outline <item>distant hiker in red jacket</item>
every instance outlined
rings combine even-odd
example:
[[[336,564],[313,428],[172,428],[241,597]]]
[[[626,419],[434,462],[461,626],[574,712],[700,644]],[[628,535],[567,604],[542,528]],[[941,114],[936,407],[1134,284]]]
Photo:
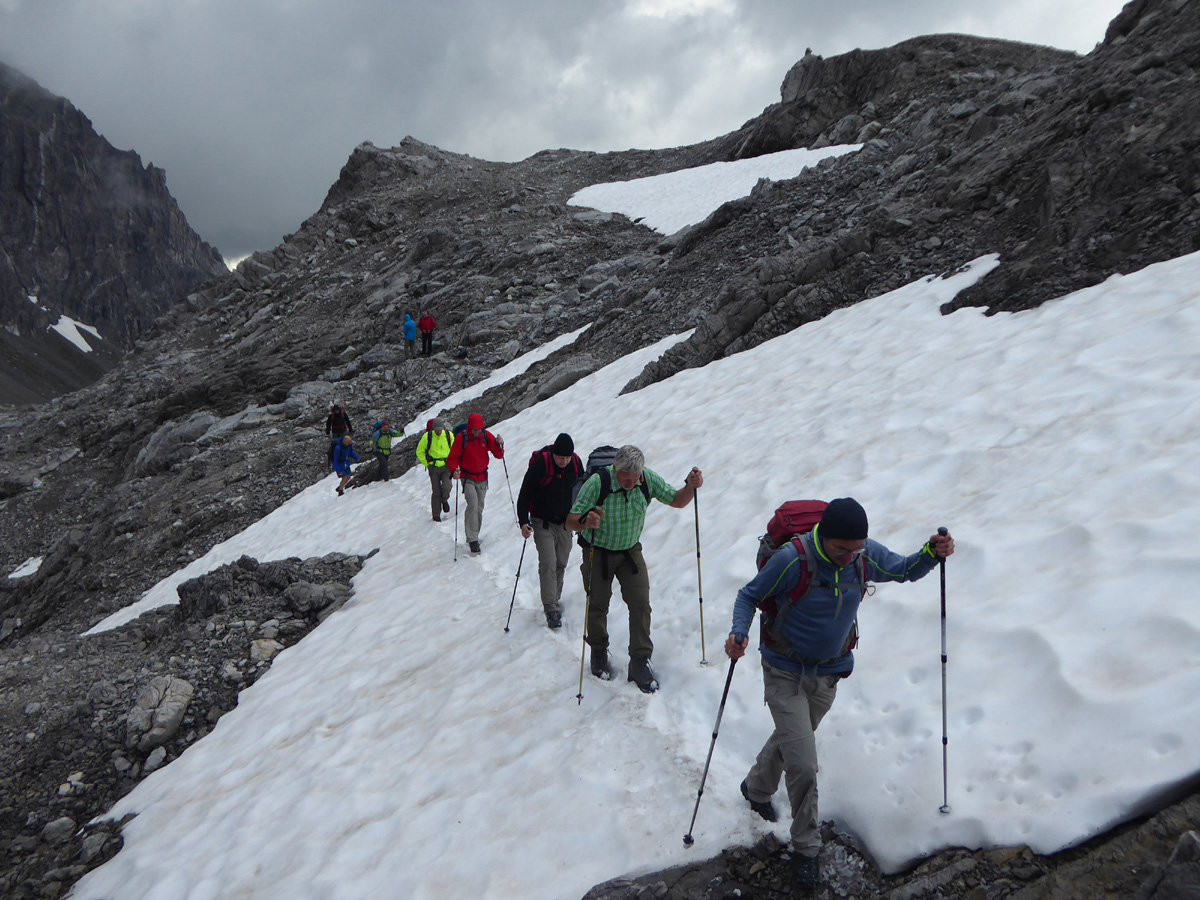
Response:
[[[431,356],[433,345],[433,333],[436,327],[436,321],[429,313],[422,312],[417,323],[417,327],[421,334],[422,344],[422,348],[421,352],[423,356]]]
[[[464,520],[466,538],[472,553],[480,553],[479,533],[488,485],[487,477],[488,453],[500,460],[504,457],[503,439],[488,432],[481,414],[472,412],[468,417],[466,430],[456,436],[447,461],[452,478],[461,480],[463,492],[467,505]]]

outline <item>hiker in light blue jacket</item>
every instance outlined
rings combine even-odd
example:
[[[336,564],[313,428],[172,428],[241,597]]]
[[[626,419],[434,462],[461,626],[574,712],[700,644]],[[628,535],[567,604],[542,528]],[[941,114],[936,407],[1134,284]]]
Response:
[[[417,325],[408,313],[404,313],[403,334],[405,345],[406,358],[415,358],[416,352]]]
[[[952,536],[936,534],[917,552],[905,557],[868,538],[866,511],[851,497],[831,501],[813,530],[794,539],[804,543],[804,558],[793,540],[781,546],[738,593],[725,649],[731,659],[741,658],[747,648],[750,625],[756,608],[763,608],[761,649],[765,696],[775,727],[740,788],[754,812],[771,822],[778,817],[770,801],[783,774],[793,817],[791,832],[794,881],[807,889],[818,881],[817,857],[821,844],[817,806],[817,758],[814,732],[834,700],[838,681],[850,674],[854,666],[855,621],[869,582],[901,582],[918,580],[955,551]],[[816,559],[815,572],[808,573],[810,559]]]

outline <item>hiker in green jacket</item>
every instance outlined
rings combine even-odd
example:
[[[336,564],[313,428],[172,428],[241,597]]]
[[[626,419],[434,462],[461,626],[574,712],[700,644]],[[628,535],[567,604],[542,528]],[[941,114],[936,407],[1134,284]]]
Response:
[[[445,463],[454,439],[442,418],[433,418],[428,420],[426,429],[417,445],[416,454],[418,460],[428,473],[431,484],[431,499],[432,521],[440,523],[442,514],[450,511],[449,499],[452,488],[451,472]]]
[[[382,420],[379,429],[372,434],[372,444],[379,466],[381,480],[386,482],[390,480],[389,471],[389,462],[393,440],[399,440],[404,435],[395,433],[387,420]]]
[[[700,470],[693,467],[681,489],[672,488],[660,475],[645,467],[643,451],[632,445],[620,447],[611,466],[591,476],[582,486],[568,516],[567,527],[580,534],[584,546],[582,572],[585,590],[589,593],[589,608],[586,625],[586,639],[591,649],[591,673],[604,681],[612,678],[608,649],[607,617],[614,576],[621,586],[621,595],[629,610],[629,656],[628,680],[634,681],[643,692],[652,693],[659,688],[651,663],[653,645],[650,636],[651,614],[648,577],[640,539],[651,498],[678,510],[688,506],[704,479]]]

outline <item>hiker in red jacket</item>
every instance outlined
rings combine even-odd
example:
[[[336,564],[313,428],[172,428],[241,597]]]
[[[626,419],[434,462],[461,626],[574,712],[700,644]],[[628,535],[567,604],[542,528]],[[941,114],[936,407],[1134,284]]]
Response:
[[[472,412],[468,417],[466,430],[456,436],[447,461],[452,478],[461,480],[463,492],[467,505],[464,520],[466,538],[472,553],[480,553],[479,533],[488,485],[487,472],[489,453],[498,459],[504,459],[503,439],[488,432],[481,414]]]
[[[417,323],[417,327],[421,334],[422,344],[422,348],[421,352],[423,356],[431,356],[433,344],[433,333],[436,327],[436,322],[434,318],[426,312],[422,312]]]

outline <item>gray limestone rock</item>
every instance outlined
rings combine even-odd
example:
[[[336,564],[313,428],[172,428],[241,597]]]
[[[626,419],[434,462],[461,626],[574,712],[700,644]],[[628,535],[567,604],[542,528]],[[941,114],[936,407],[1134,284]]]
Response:
[[[220,420],[208,413],[197,412],[180,421],[173,421],[162,424],[139,451],[134,462],[134,472],[142,477],[160,472],[197,454],[196,441]]]
[[[291,608],[302,614],[314,613],[346,599],[351,591],[346,585],[329,583],[315,584],[301,581],[290,585],[284,592],[284,596]]]
[[[1131,900],[1200,900],[1200,835],[1194,830],[1189,830],[1180,837],[1170,857],[1139,889]]]
[[[76,822],[71,818],[64,816],[55,819],[46,825],[41,832],[43,840],[52,845],[62,844],[71,839],[77,828]]]
[[[160,768],[166,759],[166,751],[164,747],[158,746],[150,752],[145,761],[142,770],[144,774],[148,774]]]
[[[134,706],[127,714],[126,726],[127,730],[126,746],[146,752],[160,746],[174,736],[183,718],[194,692],[193,686],[187,681],[169,675],[156,677],[143,687]]]

